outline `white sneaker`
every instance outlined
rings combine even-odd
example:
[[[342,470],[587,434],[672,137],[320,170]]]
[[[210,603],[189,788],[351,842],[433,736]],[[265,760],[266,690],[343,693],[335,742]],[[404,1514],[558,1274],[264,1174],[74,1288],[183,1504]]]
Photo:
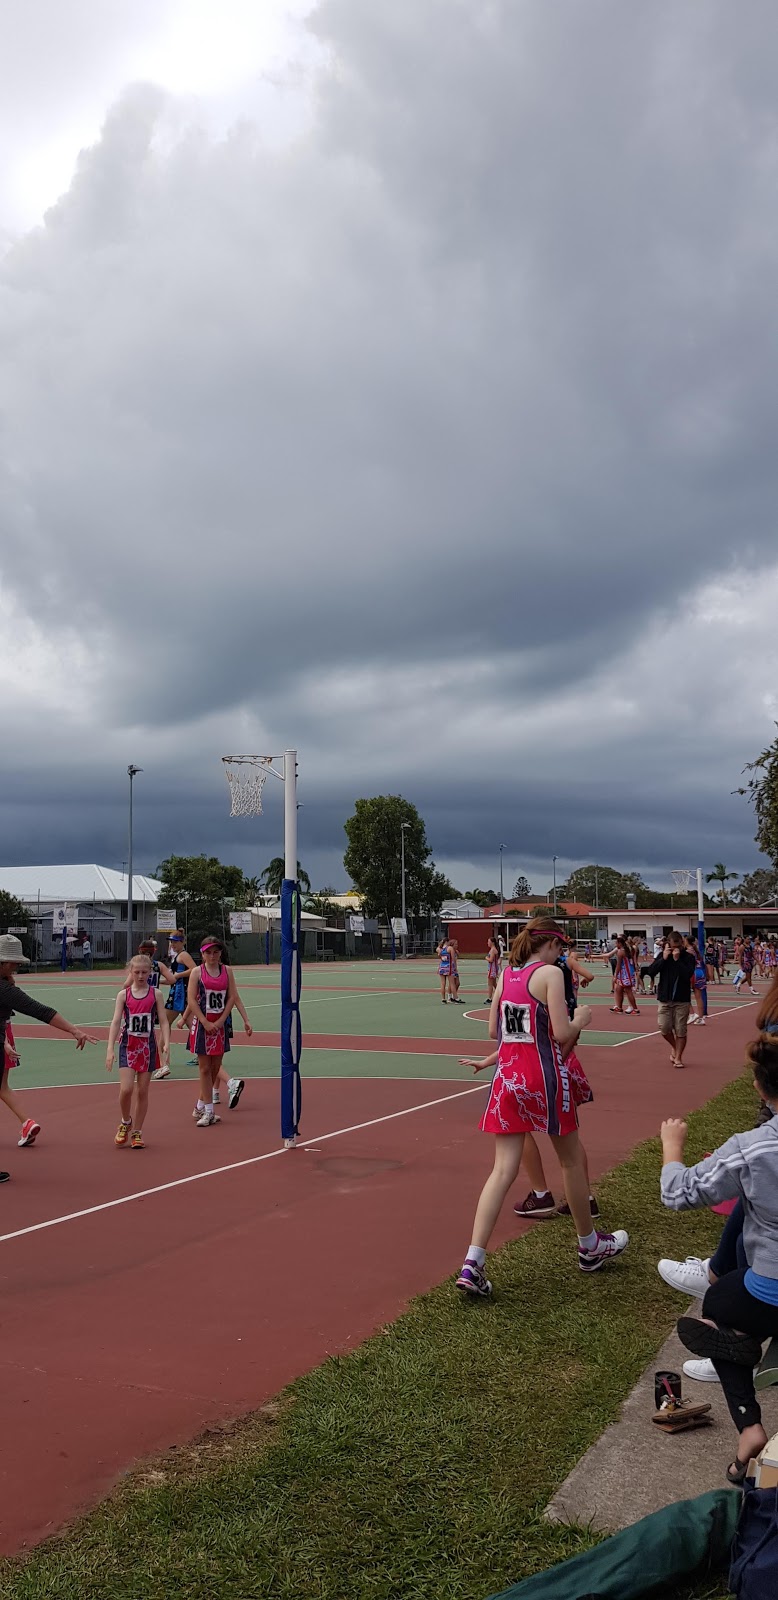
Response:
[[[208,1127],[220,1121],[220,1117],[211,1110],[205,1109],[199,1117],[196,1124],[197,1127]]]
[[[689,1026],[694,1025],[698,1023],[699,1019],[696,1014],[688,1016],[687,1025]]]
[[[683,1363],[683,1373],[689,1378],[698,1382],[720,1382],[719,1378],[712,1361],[708,1359],[701,1359],[697,1360],[689,1360]]]
[[[166,1065],[165,1066],[161,1066],[152,1073],[151,1076],[153,1080],[162,1080],[170,1076],[170,1067]]]
[[[663,1259],[659,1261],[657,1269],[661,1278],[671,1287],[693,1298],[701,1299],[712,1284],[708,1274],[709,1259],[704,1260],[688,1256],[684,1262]]]
[[[220,1104],[220,1091],[214,1091],[213,1098],[213,1105],[215,1106]]]

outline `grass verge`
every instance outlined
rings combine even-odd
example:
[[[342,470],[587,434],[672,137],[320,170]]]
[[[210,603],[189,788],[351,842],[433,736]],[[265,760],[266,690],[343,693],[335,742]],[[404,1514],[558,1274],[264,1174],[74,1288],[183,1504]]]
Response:
[[[413,1303],[406,1314],[348,1357],[333,1359],[292,1386],[278,1403],[143,1468],[78,1525],[20,1560],[0,1563],[0,1600],[301,1600],[479,1600],[588,1546],[594,1536],[544,1522],[543,1509],[572,1466],[610,1421],[678,1317],[678,1299],[655,1274],[659,1255],[709,1254],[720,1231],[720,1220],[708,1212],[677,1215],[662,1210],[658,1193],[659,1150],[654,1140],[603,1180],[598,1190],[604,1217],[630,1230],[633,1244],[624,1260],[591,1279],[576,1272],[569,1222],[543,1225],[490,1258],[497,1296],[492,1303],[463,1304],[449,1282]],[[748,1080],[742,1078],[690,1119],[690,1161],[753,1121],[754,1096]],[[697,1592],[714,1596],[722,1592],[712,1581]]]

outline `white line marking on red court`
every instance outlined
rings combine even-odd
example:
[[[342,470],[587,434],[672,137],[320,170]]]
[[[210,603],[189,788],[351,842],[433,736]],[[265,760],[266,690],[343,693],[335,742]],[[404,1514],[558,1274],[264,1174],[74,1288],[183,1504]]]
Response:
[[[211,1177],[261,1163],[282,1155],[294,1159],[295,1152],[279,1147],[271,1151],[199,1173],[194,1174],[105,1202],[1,1235],[0,1243],[6,1242],[95,1214]],[[479,1085],[418,1105],[298,1142],[296,1150],[317,1146],[341,1136],[362,1131],[389,1121],[456,1100],[482,1090],[483,1086]]]
[[[661,1030],[656,1030],[648,1033],[633,1035],[626,1039],[612,1046],[612,1048],[620,1048],[626,1045],[648,1038],[661,1036]],[[709,1013],[709,1018],[715,1014],[716,1017],[747,1009],[757,1003],[754,999],[743,1005],[738,1005],[724,1009],[718,1010],[714,1013]]]

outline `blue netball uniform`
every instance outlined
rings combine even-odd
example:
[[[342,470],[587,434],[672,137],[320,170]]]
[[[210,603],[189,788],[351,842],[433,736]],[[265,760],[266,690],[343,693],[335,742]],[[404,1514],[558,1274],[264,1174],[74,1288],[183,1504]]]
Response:
[[[452,954],[448,946],[444,945],[440,952],[438,972],[439,976],[450,976],[452,969]]]
[[[177,958],[175,969],[177,975],[175,983],[171,986],[167,1002],[166,1009],[182,1015],[187,1008],[187,1001],[188,967]]]

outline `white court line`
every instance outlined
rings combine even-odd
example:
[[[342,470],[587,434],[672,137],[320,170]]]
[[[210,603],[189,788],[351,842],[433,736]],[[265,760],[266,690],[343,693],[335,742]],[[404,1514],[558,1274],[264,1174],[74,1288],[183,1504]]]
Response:
[[[5,1242],[126,1204],[211,1177],[261,1163],[281,1155],[288,1156],[293,1154],[282,1146],[257,1156],[198,1173],[68,1214],[0,1235],[0,1243]],[[484,1085],[478,1085],[434,1100],[312,1138],[300,1141],[296,1149],[319,1145],[338,1137],[359,1131],[461,1098],[483,1090]]]
[[[638,1041],[644,1039],[661,1036],[661,1030],[655,1030],[655,1031],[643,1034],[634,1035],[610,1047],[613,1048],[620,1048],[624,1046]],[[716,1017],[747,1009],[754,1006],[758,1000],[752,1000],[743,1005],[739,1005],[709,1013],[709,1017],[715,1015]]]

